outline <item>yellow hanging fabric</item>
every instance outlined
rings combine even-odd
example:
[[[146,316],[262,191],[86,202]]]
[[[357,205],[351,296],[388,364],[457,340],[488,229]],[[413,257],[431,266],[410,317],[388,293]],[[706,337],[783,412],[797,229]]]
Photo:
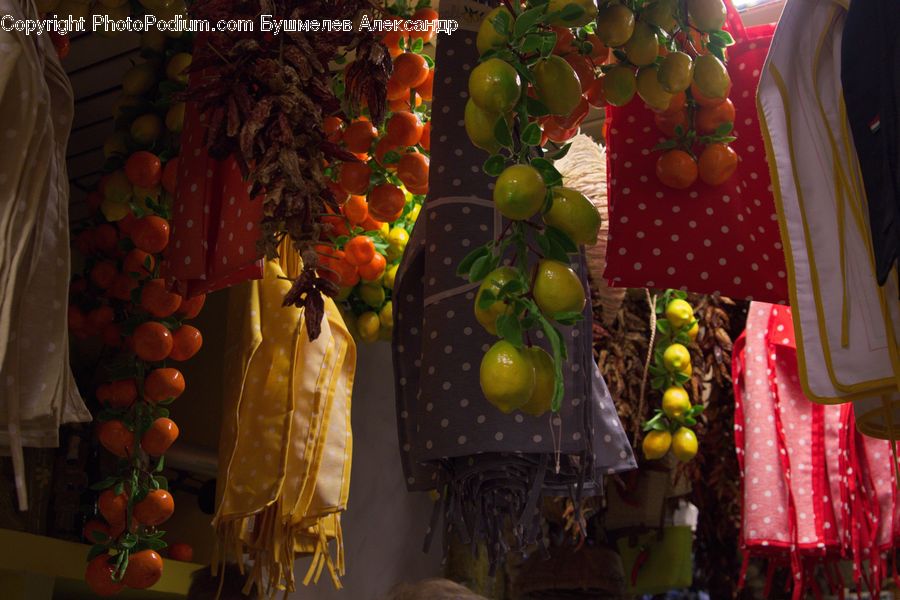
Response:
[[[344,570],[340,515],[347,503],[351,457],[350,401],[355,370],[356,347],[334,302],[327,298],[320,337],[311,342],[306,333],[303,309],[281,306],[284,296],[301,267],[299,256],[286,244],[281,245],[281,259],[266,263],[264,279],[237,286],[230,291],[228,349],[226,364],[225,421],[220,442],[218,505],[213,524],[220,539],[220,558],[237,559],[247,552],[253,565],[247,580],[247,591],[255,583],[260,596],[270,596],[277,590],[294,591],[293,563],[298,556],[310,555],[314,558],[303,584],[317,580],[326,567],[337,587]],[[334,557],[329,546],[333,539],[336,547]]]

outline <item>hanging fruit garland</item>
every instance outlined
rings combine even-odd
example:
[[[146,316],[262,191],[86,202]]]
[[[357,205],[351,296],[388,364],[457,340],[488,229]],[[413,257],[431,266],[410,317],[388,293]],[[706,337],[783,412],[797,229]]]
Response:
[[[325,169],[329,188],[340,209],[320,219],[330,244],[317,246],[321,274],[341,288],[336,296],[349,323],[355,323],[355,335],[366,342],[390,338],[393,326],[391,295],[399,263],[428,190],[430,135],[430,107],[434,74],[433,60],[425,53],[426,46],[434,41],[435,29],[406,32],[402,26],[380,38],[392,57],[393,69],[387,83],[388,110],[384,123],[376,126],[366,102],[358,108],[345,103],[340,113],[325,118],[324,125],[328,140],[354,155],[355,161],[335,161]],[[427,0],[422,0],[414,8],[403,1],[387,7],[391,18],[398,22],[410,20],[436,23],[438,16]],[[336,96],[341,97],[355,66],[355,60],[336,78]]]
[[[116,107],[116,132],[103,144],[107,162],[97,189],[87,196],[93,214],[76,228],[74,244],[84,259],[84,275],[73,278],[68,316],[70,329],[77,338],[99,337],[104,344],[95,392],[95,431],[100,444],[120,460],[111,474],[91,487],[99,492],[96,517],[85,525],[84,536],[92,545],[84,578],[95,593],[108,596],[127,588],[142,589],[154,585],[162,575],[163,561],[158,552],[167,546],[159,529],[174,513],[174,502],[163,473],[165,454],[180,432],[170,415],[167,407],[185,391],[185,380],[176,363],[188,360],[203,346],[200,330],[185,322],[197,316],[206,296],[186,298],[169,291],[163,277],[163,261],[169,238],[169,223],[184,105],[172,98],[186,86],[192,40],[187,36],[173,37],[154,31],[141,35],[141,59],[123,77],[123,94]]]
[[[538,415],[548,410],[559,411],[564,391],[562,368],[567,359],[565,342],[559,327],[580,321],[587,296],[579,276],[569,266],[570,254],[578,252],[578,244],[596,243],[600,222],[599,212],[583,194],[562,186],[562,177],[550,161],[567,153],[568,145],[544,158],[541,147],[547,138],[539,123],[569,117],[586,106],[582,84],[571,62],[553,53],[563,44],[589,36],[597,8],[591,0],[531,0],[523,4],[507,3],[488,13],[477,35],[480,63],[471,71],[464,126],[473,144],[491,153],[484,165],[485,173],[497,177],[493,191],[494,208],[509,221],[500,237],[469,253],[458,265],[458,274],[467,276],[470,282],[481,282],[473,307],[478,321],[487,331],[502,338],[485,353],[480,368],[480,383],[486,399],[504,413],[519,409]],[[531,333],[541,331],[549,342],[553,355],[530,342]],[[595,50],[589,41],[579,42],[579,50],[587,57]],[[587,112],[571,119],[572,136]],[[510,266],[498,266],[507,257]]]
[[[260,253],[273,259],[282,240],[289,236],[305,267],[284,302],[307,309],[306,325],[310,339],[317,338],[324,309],[322,294],[334,297],[339,291],[335,283],[316,272],[321,262],[315,246],[329,241],[319,216],[339,213],[341,207],[331,191],[325,165],[338,160],[363,166],[362,160],[326,137],[324,119],[341,110],[341,98],[336,94],[330,65],[344,53],[353,52],[356,58],[345,74],[345,92],[352,107],[366,101],[372,123],[378,126],[384,119],[387,81],[392,69],[389,53],[372,32],[352,28],[324,33],[287,30],[276,36],[268,32],[251,31],[207,34],[192,68],[200,83],[183,97],[197,102],[210,118],[205,140],[211,157],[221,159],[233,155],[250,185],[251,197],[262,196],[264,216],[261,225]],[[372,7],[366,0],[317,0],[301,2],[247,0],[236,2],[204,0],[191,5],[191,15],[214,23],[221,19],[256,19],[259,14],[270,14],[273,20],[345,22]]]
[[[699,327],[693,308],[686,300],[687,293],[668,289],[663,295],[661,302],[655,305],[656,314],[662,318],[655,319],[656,344],[651,340],[652,359],[648,369],[652,388],[662,393],[661,408],[656,410],[653,417],[642,426],[646,433],[642,442],[643,455],[649,460],[661,459],[671,450],[677,459],[682,462],[690,461],[698,452],[698,440],[692,428],[697,424],[697,418],[704,409],[702,404],[692,405],[689,394],[684,386],[690,381],[693,370],[691,356],[688,346],[696,340]]]
[[[722,0],[630,0],[626,2],[602,4],[597,14],[596,35],[612,52],[614,61],[600,68],[603,74],[591,87],[589,95],[595,105],[626,106],[636,94],[654,114],[655,126],[668,137],[653,149],[661,152],[656,163],[656,175],[660,182],[671,188],[684,189],[691,187],[698,179],[711,186],[721,185],[735,172],[739,157],[728,144],[736,139],[731,133],[735,117],[734,105],[728,98],[731,88],[731,81],[725,66],[725,48],[735,43],[730,34],[723,30],[728,12]]]

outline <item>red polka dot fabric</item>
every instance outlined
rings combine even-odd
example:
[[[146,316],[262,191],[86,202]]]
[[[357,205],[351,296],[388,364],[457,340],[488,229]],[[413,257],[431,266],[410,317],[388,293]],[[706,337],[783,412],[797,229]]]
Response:
[[[733,84],[730,97],[736,109],[734,150],[740,155],[736,173],[723,185],[712,187],[699,180],[685,191],[664,187],[655,176],[655,166],[659,153],[651,149],[665,139],[654,123],[654,113],[637,97],[624,108],[610,108],[608,129],[609,239],[605,277],[615,287],[681,288],[700,293],[720,292],[726,296],[784,303],[788,301],[786,271],[765,152],[755,104],[756,88],[774,28],[768,25],[744,30],[734,12],[729,27],[738,44],[728,50],[728,68]]]
[[[745,333],[735,342],[733,372],[735,399],[735,445],[742,476],[742,545],[745,556],[765,556],[790,567],[795,581],[793,597],[812,586],[812,569],[822,562],[842,557],[852,560],[857,584],[864,570],[863,561],[873,560],[867,584],[874,592],[887,574],[885,562],[879,553],[893,548],[900,533],[900,524],[890,443],[862,435],[856,430],[852,404],[822,405],[812,403],[804,396],[798,377],[795,336],[790,308],[754,301],[749,308]]]
[[[238,164],[232,157],[220,162],[209,157],[204,144],[206,118],[194,103],[187,103],[178,169],[177,189],[174,205],[167,275],[176,282],[175,288],[189,296],[214,291],[251,279],[260,279],[263,275],[263,263],[257,252],[257,244],[260,234],[259,224],[262,217],[262,198],[250,199],[249,184],[243,180]]]

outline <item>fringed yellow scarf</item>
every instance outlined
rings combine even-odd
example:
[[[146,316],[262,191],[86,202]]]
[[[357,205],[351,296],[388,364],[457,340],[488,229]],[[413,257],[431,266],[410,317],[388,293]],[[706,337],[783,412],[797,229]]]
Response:
[[[239,559],[247,552],[252,565],[244,592],[256,585],[259,596],[268,598],[278,590],[294,591],[293,563],[299,555],[313,555],[312,563],[302,583],[316,582],[326,567],[338,588],[345,567],[339,514],[347,507],[351,458],[350,402],[357,350],[336,306],[328,297],[320,337],[311,342],[306,334],[303,309],[280,305],[291,284],[286,278],[300,273],[300,258],[285,244],[279,260],[267,262],[264,279],[231,288],[224,415],[219,454],[218,508],[213,521],[219,540],[217,559]],[[334,555],[329,546],[335,540]]]

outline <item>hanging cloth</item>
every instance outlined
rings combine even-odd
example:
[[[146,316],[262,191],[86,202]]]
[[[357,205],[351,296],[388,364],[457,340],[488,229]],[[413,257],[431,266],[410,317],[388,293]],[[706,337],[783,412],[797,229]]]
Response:
[[[64,158],[73,115],[73,92],[49,37],[0,31],[0,118],[3,149],[0,153],[0,424],[0,449],[12,455],[19,506],[22,511],[28,506],[24,470],[23,447],[58,447],[58,429],[62,423],[91,421],[91,417],[78,392],[69,366],[67,321],[69,249],[68,216],[69,186]],[[37,11],[29,0],[0,0],[0,13],[16,19],[37,19]]]
[[[350,400],[355,369],[356,348],[333,301],[326,299],[326,316],[322,324],[322,335],[310,342],[304,326],[304,309],[280,305],[291,284],[287,277],[296,277],[301,269],[299,256],[283,243],[279,260],[266,262],[264,280],[244,283],[230,290],[225,416],[220,443],[220,468],[217,511],[213,523],[220,541],[220,556],[236,558],[247,552],[253,564],[246,586],[257,584],[263,595],[295,588],[293,567],[296,556],[309,555],[313,558],[303,584],[317,581],[326,568],[337,587],[344,568],[340,513],[346,508],[351,461]],[[336,554],[329,551],[330,542],[336,541]]]
[[[394,292],[394,366],[401,454],[410,490],[439,490],[446,530],[451,530],[464,543],[485,543],[491,564],[497,564],[511,547],[519,549],[540,537],[539,505],[544,495],[592,496],[601,492],[603,475],[635,468],[634,457],[592,353],[591,306],[586,307],[583,321],[564,330],[569,358],[565,376],[566,393],[559,414],[534,417],[518,411],[505,415],[485,400],[478,381],[481,356],[496,339],[484,330],[474,318],[473,303],[477,287],[456,275],[456,266],[464,256],[499,233],[505,225],[489,199],[492,182],[480,169],[485,156],[472,146],[461,124],[469,73],[478,60],[474,37],[481,18],[469,16],[465,9],[489,11],[490,5],[449,0],[441,4],[442,15],[461,19],[461,29],[438,44],[431,136],[439,142],[433,145],[429,193],[400,266]],[[572,268],[586,281],[586,263],[583,255],[576,257]],[[540,333],[533,342],[546,343]],[[511,525],[512,541],[504,532]]]
[[[799,384],[794,333],[789,307],[753,302],[748,312],[746,330],[736,343],[733,362],[733,378],[735,394],[735,443],[741,471],[742,499],[742,545],[746,559],[762,556],[770,561],[769,586],[774,566],[789,566],[794,598],[800,598],[805,591],[815,591],[814,569],[822,567],[829,576],[835,575],[839,558],[852,561],[854,583],[865,586],[876,596],[888,574],[883,552],[892,552],[899,538],[895,481],[889,442],[861,435],[856,429],[851,404],[826,406],[808,402]],[[844,586],[836,577],[832,581],[834,591]]]
[[[785,250],[801,381],[805,394],[811,401],[824,404],[854,401],[858,430],[868,435],[892,439],[900,437],[900,303],[896,272],[879,288],[867,215],[867,201],[841,90],[841,38],[848,4],[829,0],[806,1],[788,0],[776,31],[760,81],[758,105],[776,201],[777,214]]]
[[[232,156],[219,161],[209,156],[206,145],[207,114],[201,112],[196,102],[187,102],[178,168],[175,207],[173,211],[171,239],[167,252],[167,277],[175,280],[175,288],[187,297],[222,289],[250,279],[260,279],[263,275],[263,264],[257,248],[263,211],[262,198],[250,198],[250,186],[243,178],[237,162]],[[200,33],[194,43],[195,62],[202,54],[211,52],[206,42],[207,35]],[[203,70],[190,75],[189,91],[205,83]]]

